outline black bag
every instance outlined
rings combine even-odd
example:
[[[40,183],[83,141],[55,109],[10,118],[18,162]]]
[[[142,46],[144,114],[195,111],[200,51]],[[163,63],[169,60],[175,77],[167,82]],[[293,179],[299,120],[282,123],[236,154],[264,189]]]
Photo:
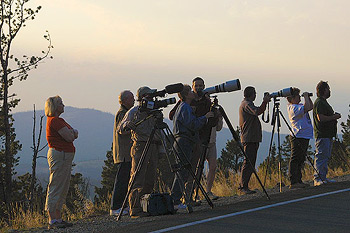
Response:
[[[153,193],[151,194],[146,194],[141,197],[141,204],[143,211],[148,213],[153,216],[159,215],[174,214],[175,214],[173,200],[169,194],[170,193]]]

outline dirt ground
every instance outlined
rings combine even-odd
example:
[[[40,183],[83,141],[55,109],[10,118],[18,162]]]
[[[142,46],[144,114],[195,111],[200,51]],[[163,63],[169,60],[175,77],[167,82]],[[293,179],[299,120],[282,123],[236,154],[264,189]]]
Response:
[[[161,216],[145,217],[137,219],[132,219],[128,216],[123,216],[120,221],[116,221],[116,218],[108,215],[104,215],[92,217],[74,222],[74,226],[69,228],[56,230],[36,229],[29,230],[28,232],[112,232],[147,232],[152,230],[170,226],[176,222],[178,224],[193,221],[224,214],[248,209],[280,202],[318,194],[347,188],[350,188],[350,175],[334,178],[337,182],[335,183],[322,185],[317,187],[313,187],[313,183],[309,182],[310,186],[306,188],[290,190],[287,186],[282,188],[282,192],[279,192],[279,187],[267,190],[270,200],[260,189],[256,194],[227,197],[221,197],[217,200],[212,202],[215,204],[213,209],[204,201],[202,201],[202,205],[197,207],[193,207],[193,213],[189,214],[184,210],[179,211],[174,215],[165,215]]]

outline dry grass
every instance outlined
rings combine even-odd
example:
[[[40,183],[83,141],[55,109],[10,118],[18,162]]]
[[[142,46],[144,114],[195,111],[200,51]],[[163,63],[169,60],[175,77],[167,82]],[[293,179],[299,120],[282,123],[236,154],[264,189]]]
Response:
[[[230,172],[228,176],[229,177],[225,177],[224,172],[218,171],[216,175],[212,190],[216,195],[221,196],[232,196],[240,193],[238,190],[239,187],[240,173],[236,173]],[[268,189],[278,186],[280,182],[280,177],[278,172],[272,173],[267,175],[265,183],[265,171],[258,171],[258,175],[265,188]],[[313,181],[313,176],[314,170],[311,166],[307,165],[303,171],[303,181]],[[350,174],[350,171],[344,171],[340,168],[335,170],[328,170],[328,177],[332,178],[336,177]],[[261,190],[261,186],[256,178],[254,174],[252,174],[251,179],[249,183],[249,188],[254,190],[255,189]],[[289,185],[290,183],[288,176],[282,175],[282,184]]]
[[[14,215],[10,222],[11,228],[5,224],[0,222],[0,225],[4,227],[0,229],[0,232],[6,232],[10,229],[17,230],[27,230],[33,228],[39,228],[47,225],[47,215],[45,212],[36,210],[34,211],[30,211],[20,206],[14,206]],[[109,211],[110,207],[109,201],[103,202],[98,206],[94,205],[90,199],[82,198],[76,201],[75,205],[77,208],[73,214],[66,206],[63,210],[63,216],[70,221],[73,221],[91,216],[104,214]],[[212,191],[219,196],[230,196],[239,195],[238,189],[239,185],[240,175],[241,174],[230,172],[226,178],[224,172],[217,171]],[[265,186],[266,189],[272,188],[279,184],[279,177],[278,173],[268,174]],[[303,181],[311,181],[313,178],[313,168],[309,166],[306,166],[303,172]],[[350,171],[344,171],[341,169],[337,169],[328,171],[329,177],[336,177],[350,174]],[[261,187],[254,174],[253,174],[249,184],[250,189],[257,189],[261,190]],[[259,177],[264,184],[265,173],[264,171],[258,171]],[[285,185],[289,185],[288,177],[283,176],[282,181]],[[112,197],[108,197],[109,200]]]

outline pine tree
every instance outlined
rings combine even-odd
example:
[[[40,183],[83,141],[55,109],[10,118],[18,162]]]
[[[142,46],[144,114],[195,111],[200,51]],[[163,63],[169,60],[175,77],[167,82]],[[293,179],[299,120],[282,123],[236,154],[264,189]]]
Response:
[[[103,170],[101,176],[102,179],[101,182],[102,187],[95,187],[95,192],[94,203],[98,205],[104,202],[108,203],[110,202],[110,198],[113,190],[115,178],[117,170],[116,168],[117,168],[114,163],[112,150],[108,151],[107,150],[106,157],[107,158],[104,162]]]
[[[231,171],[237,173],[242,165],[244,159],[243,154],[239,146],[238,142],[237,142],[233,139],[227,141],[225,148],[223,148],[221,152],[221,156],[218,160],[218,166],[221,170],[225,172],[225,175],[228,175],[228,172]],[[237,128],[236,132],[238,136],[240,134],[239,129]]]
[[[344,171],[346,171],[350,169],[350,115],[348,115],[347,121],[341,123],[342,131],[341,129],[342,135],[342,140],[338,139],[336,139],[333,145],[331,158],[329,162],[329,168],[332,169],[340,168]]]

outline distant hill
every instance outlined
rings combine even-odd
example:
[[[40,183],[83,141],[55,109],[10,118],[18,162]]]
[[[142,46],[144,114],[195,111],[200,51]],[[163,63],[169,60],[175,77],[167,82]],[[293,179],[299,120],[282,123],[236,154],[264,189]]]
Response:
[[[100,182],[103,163],[107,151],[111,149],[112,142],[114,114],[112,114],[93,109],[85,109],[70,107],[65,107],[65,113],[61,114],[65,120],[75,128],[79,130],[79,137],[74,143],[77,149],[74,161],[76,165],[73,172],[79,172],[88,177],[93,185],[98,185]],[[15,120],[14,125],[16,130],[17,138],[22,143],[22,151],[18,153],[20,160],[19,166],[15,168],[19,175],[26,173],[31,171],[32,152],[31,148],[32,142],[33,112],[30,111],[26,112],[20,112],[13,114]],[[220,156],[222,150],[225,146],[228,140],[233,139],[229,129],[224,127],[217,135],[217,146],[218,156]],[[267,157],[271,133],[267,132],[263,132],[263,141],[260,146],[257,164],[259,164]],[[46,183],[48,179],[48,166],[45,158],[39,158],[38,163],[38,175],[42,182]],[[46,145],[46,117],[44,117],[43,126],[43,132],[41,145]],[[37,120],[37,128],[38,128],[40,116],[44,114],[43,110],[36,110]],[[46,147],[39,155],[46,157],[47,151]],[[172,123],[167,119],[164,120],[172,129]],[[281,135],[281,144],[286,135]]]

